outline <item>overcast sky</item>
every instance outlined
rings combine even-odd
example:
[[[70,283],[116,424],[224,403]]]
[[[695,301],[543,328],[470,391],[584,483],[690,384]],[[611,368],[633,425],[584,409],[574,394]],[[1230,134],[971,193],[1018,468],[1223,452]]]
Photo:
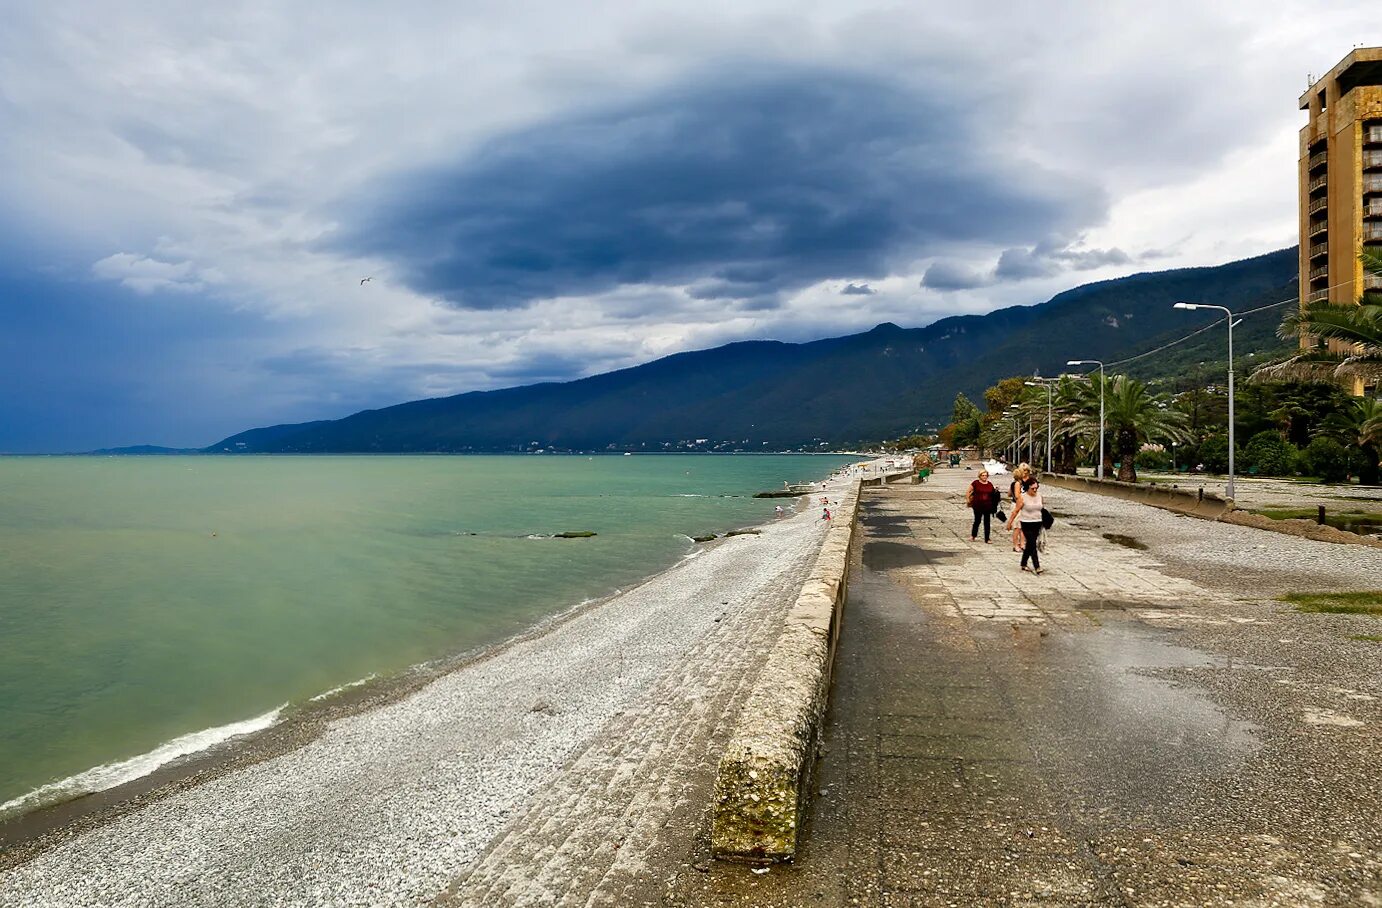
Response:
[[[699,0],[695,3],[334,2],[330,4],[0,1],[0,451],[58,451],[140,443],[198,447],[250,426],[333,417],[411,399],[591,374],[750,337],[804,340],[1039,301],[1079,283],[1141,271],[1224,262],[1292,245],[1296,238],[1297,95],[1357,43],[1382,44],[1382,22],[1366,3],[1288,2],[895,4]]]

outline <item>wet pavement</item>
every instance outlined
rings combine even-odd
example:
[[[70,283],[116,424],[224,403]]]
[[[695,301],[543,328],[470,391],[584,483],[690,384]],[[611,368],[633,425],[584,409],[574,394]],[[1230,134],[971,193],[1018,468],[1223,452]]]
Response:
[[[1041,577],[1023,573],[998,532],[992,545],[971,542],[958,495],[965,473],[942,471],[929,485],[866,490],[815,801],[797,861],[764,872],[692,858],[697,872],[673,874],[660,902],[689,905],[1125,905],[1382,906],[1382,675],[1382,646],[1359,644],[1347,633],[1374,618],[1321,624],[1266,599],[1263,591],[1197,582],[1157,559],[1157,551],[1127,532],[1104,533],[1094,496],[1068,495],[1085,528],[1064,520],[1052,533]],[[1213,533],[1215,525],[1200,521],[1186,531]]]

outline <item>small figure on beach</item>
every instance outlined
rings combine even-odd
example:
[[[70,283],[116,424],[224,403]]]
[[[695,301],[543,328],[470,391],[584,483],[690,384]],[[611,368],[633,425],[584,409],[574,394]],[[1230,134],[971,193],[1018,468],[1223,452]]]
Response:
[[[981,470],[977,478],[969,485],[966,495],[966,505],[973,510],[973,521],[971,529],[971,541],[977,541],[978,528],[982,520],[985,544],[991,543],[991,525],[992,515],[998,510],[1001,499],[1000,493],[990,480],[990,473],[986,470]]]
[[[775,506],[775,514],[778,519],[780,519],[784,516],[785,512],[783,506],[777,505],[779,506]]]
[[[828,507],[824,507],[823,512],[822,519],[828,522],[831,520],[831,515],[830,511]]]
[[[1018,524],[1024,539],[1024,544],[1020,566],[1023,571],[1031,571],[1039,575],[1044,572],[1040,565],[1037,542],[1046,520],[1043,500],[1038,479],[1032,478],[1017,492],[1017,499],[1008,522],[1009,529]],[[1028,568],[1029,558],[1032,566]]]

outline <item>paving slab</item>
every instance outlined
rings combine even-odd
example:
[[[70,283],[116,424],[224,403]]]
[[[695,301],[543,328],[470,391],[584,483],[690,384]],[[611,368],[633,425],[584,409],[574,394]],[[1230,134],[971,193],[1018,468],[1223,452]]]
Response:
[[[1024,573],[999,533],[992,545],[970,541],[961,492],[969,471],[940,470],[927,485],[866,490],[818,782],[820,789],[796,863],[757,874],[746,868],[704,864],[691,875],[664,868],[657,905],[1141,905],[1382,906],[1382,646],[1353,639],[1382,624],[1365,616],[1303,615],[1269,597],[1293,589],[1382,588],[1382,556],[1355,546],[1345,562],[1328,545],[1159,512],[1145,506],[1054,489],[1048,497],[1059,518],[1048,538],[1041,577]]]

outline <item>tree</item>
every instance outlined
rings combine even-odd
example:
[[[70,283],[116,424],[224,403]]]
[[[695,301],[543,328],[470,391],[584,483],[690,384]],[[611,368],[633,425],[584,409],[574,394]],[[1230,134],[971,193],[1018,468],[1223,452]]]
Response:
[[[1244,459],[1249,469],[1255,469],[1259,474],[1276,476],[1287,475],[1293,471],[1296,463],[1296,452],[1293,446],[1286,442],[1277,430],[1265,430],[1254,435],[1244,448]]]
[[[1334,439],[1321,435],[1312,440],[1304,452],[1305,462],[1310,472],[1324,482],[1342,482],[1347,480],[1349,472],[1350,458],[1348,450]]]
[[[1000,381],[986,390],[984,395],[990,417],[997,417],[1012,404],[1018,401],[1023,395],[1026,390],[1025,382],[1027,379],[1023,377],[1010,377]]]
[[[1371,398],[1355,398],[1350,400],[1348,406],[1332,414],[1322,422],[1322,433],[1346,445],[1354,446],[1358,449],[1357,464],[1360,483],[1375,485],[1379,480],[1379,450],[1382,446],[1382,401]]]
[[[1143,443],[1157,441],[1184,441],[1190,437],[1184,426],[1186,420],[1180,412],[1170,409],[1161,396],[1150,393],[1144,383],[1122,374],[1110,379],[1105,395],[1105,423],[1113,454],[1120,462],[1118,477],[1119,481],[1136,482],[1136,456]],[[1098,433],[1097,393],[1093,412],[1085,414],[1081,424],[1091,428],[1097,441]]]
[[[1376,379],[1382,375],[1382,292],[1364,291],[1356,305],[1323,300],[1287,313],[1278,329],[1278,336],[1284,339],[1294,338],[1304,341],[1309,348],[1284,362],[1257,370],[1253,379],[1279,380],[1283,378],[1351,378]],[[1366,250],[1361,255],[1365,272],[1370,275],[1382,275],[1382,254]]]
[[[952,409],[952,423],[959,424],[981,415],[980,409],[961,392],[956,395]]]

